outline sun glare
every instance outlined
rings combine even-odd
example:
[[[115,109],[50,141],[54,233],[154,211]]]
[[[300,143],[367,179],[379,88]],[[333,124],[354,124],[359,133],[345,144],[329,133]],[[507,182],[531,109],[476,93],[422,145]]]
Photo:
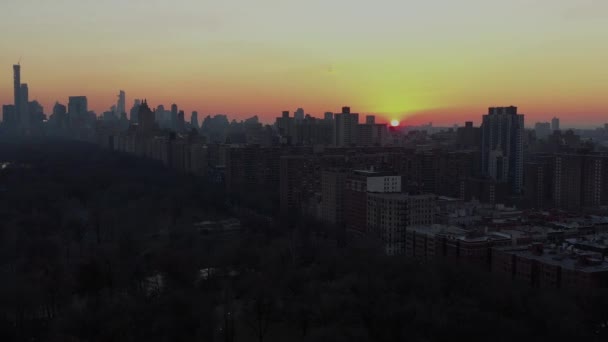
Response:
[[[400,122],[399,121],[394,119],[395,120],[391,120],[391,125],[392,127],[396,127],[400,125]]]

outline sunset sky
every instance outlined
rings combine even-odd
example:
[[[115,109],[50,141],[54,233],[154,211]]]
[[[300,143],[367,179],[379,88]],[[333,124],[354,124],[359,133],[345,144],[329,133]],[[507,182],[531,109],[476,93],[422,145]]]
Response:
[[[478,122],[489,105],[517,105],[526,116],[526,125],[560,116],[564,126],[588,126],[608,122],[608,1],[596,0],[221,0],[0,0],[0,104],[12,103],[12,65],[22,58],[22,81],[30,86],[30,99],[38,99],[49,113],[55,100],[66,103],[69,95],[87,95],[92,110],[103,112],[113,104],[120,89],[126,90],[129,109],[134,98],[147,98],[151,105],[176,103],[188,113],[194,109],[203,115],[221,113],[240,119],[256,114],[269,123],[284,110],[294,110],[300,106],[315,117],[349,104],[356,113],[376,113],[383,121],[397,119],[408,125],[432,121],[435,125],[461,123],[466,120]]]

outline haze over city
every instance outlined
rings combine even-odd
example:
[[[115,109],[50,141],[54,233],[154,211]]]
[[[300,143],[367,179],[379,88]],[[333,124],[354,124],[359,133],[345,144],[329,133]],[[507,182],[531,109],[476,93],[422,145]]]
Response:
[[[399,1],[383,0],[371,2],[327,1],[193,1],[110,1],[68,0],[50,2],[29,0],[4,0],[0,7],[0,43],[0,103],[10,103],[12,98],[12,65],[19,61],[26,66],[22,76],[30,85],[30,99],[36,99],[47,109],[73,95],[87,95],[90,108],[100,114],[115,103],[118,89],[126,90],[129,106],[135,98],[147,98],[152,105],[177,103],[187,111],[197,110],[204,115],[222,113],[241,120],[257,113],[264,122],[270,123],[283,111],[302,107],[314,117],[348,104],[362,114],[376,114],[381,121],[398,120],[407,125],[431,122],[437,125],[450,125],[472,120],[478,123],[488,104],[517,104],[526,115],[528,124],[560,116],[563,126],[574,127],[594,126],[605,122],[605,93],[608,86],[608,70],[604,66],[608,53],[608,24],[601,15],[608,10],[608,3],[601,1],[466,1]]]

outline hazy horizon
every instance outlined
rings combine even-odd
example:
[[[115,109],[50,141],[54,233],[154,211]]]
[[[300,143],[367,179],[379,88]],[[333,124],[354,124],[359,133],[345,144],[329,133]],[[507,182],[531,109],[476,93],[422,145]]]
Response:
[[[136,98],[147,98],[152,106],[177,104],[188,113],[196,109],[200,116],[223,113],[239,120],[257,114],[263,122],[271,123],[284,110],[294,111],[298,107],[317,117],[326,111],[337,111],[346,104],[361,115],[376,114],[382,122],[397,119],[408,126],[431,122],[440,127],[472,121],[478,124],[489,106],[516,105],[526,116],[527,127],[559,116],[564,127],[596,127],[607,121],[604,99],[608,83],[608,70],[604,66],[608,53],[608,46],[601,44],[608,36],[608,23],[601,17],[608,9],[608,3],[597,1],[480,1],[400,1],[384,0],[366,3],[354,3],[343,0],[302,2],[283,0],[243,1],[124,1],[61,0],[50,2],[31,0],[7,0],[0,3],[0,30],[7,33],[0,38],[0,103],[12,104],[12,65],[22,60],[22,82],[29,85],[31,101],[37,98],[49,113],[55,101],[67,103],[68,96],[83,95],[88,96],[90,108],[100,114],[114,104],[119,90],[126,90],[128,109]]]

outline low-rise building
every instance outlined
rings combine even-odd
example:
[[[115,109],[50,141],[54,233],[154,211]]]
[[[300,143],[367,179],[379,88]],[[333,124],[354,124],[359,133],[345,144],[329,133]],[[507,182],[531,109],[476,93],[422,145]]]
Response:
[[[543,288],[588,289],[608,286],[608,263],[601,254],[578,250],[574,248],[553,245],[549,250],[541,243],[535,243],[525,247],[501,247],[492,249],[492,272],[497,275],[506,279],[511,279],[534,287]]]

